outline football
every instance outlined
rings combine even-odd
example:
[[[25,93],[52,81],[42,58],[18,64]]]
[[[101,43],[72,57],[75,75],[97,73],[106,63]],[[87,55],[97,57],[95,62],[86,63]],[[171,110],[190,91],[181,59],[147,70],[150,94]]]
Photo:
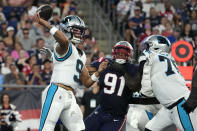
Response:
[[[48,21],[51,17],[53,13],[53,10],[50,5],[44,5],[40,6],[37,10],[37,13],[39,13],[40,17],[45,20]]]

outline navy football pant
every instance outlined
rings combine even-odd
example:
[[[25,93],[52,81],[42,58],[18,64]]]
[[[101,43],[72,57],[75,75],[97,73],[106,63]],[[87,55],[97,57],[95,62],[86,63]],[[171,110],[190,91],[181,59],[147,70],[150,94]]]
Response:
[[[84,122],[85,124],[85,131],[121,131],[122,128],[125,123],[126,119],[126,117],[116,118],[114,117],[110,114],[106,113],[101,110],[100,106],[96,108],[93,113],[92,113],[86,118]]]

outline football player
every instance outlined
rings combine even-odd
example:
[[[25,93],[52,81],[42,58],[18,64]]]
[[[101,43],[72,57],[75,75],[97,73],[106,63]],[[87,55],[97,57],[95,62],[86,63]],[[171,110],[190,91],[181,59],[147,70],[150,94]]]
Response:
[[[190,92],[186,85],[184,78],[181,75],[173,58],[170,53],[171,48],[171,44],[167,38],[163,36],[157,35],[152,35],[147,38],[144,42],[147,44],[145,52],[144,50],[144,55],[140,57],[141,62],[145,61],[143,72],[142,81],[142,89],[143,89],[150,94],[153,94],[163,106],[159,111],[153,118],[153,119],[148,122],[145,127],[146,127],[145,131],[159,131],[168,126],[174,123],[180,130],[192,131],[197,130],[196,123],[196,117],[195,113],[187,113],[182,106],[186,99],[188,99]],[[142,60],[141,58],[146,58]]]
[[[57,43],[54,43],[54,51],[52,55],[53,62],[54,66],[50,84],[43,92],[42,97],[42,107],[40,123],[39,131],[53,131],[56,123],[60,116],[62,122],[64,126],[66,126],[68,130],[73,131],[80,131],[85,129],[85,128],[81,111],[78,105],[77,105],[75,97],[73,93],[80,83],[81,82],[87,87],[91,86],[98,78],[101,72],[106,68],[107,62],[105,61],[101,64],[97,71],[90,77],[87,70],[85,66],[84,67],[86,60],[86,56],[84,52],[76,47],[76,44],[83,44],[83,37],[85,29],[85,25],[82,19],[77,16],[73,15],[65,17],[60,23],[58,28],[49,24],[47,20],[41,19],[38,13],[35,16],[35,22],[36,22],[48,29],[55,39]]]
[[[135,65],[130,63],[130,60],[132,56],[133,50],[132,46],[126,41],[121,41],[117,43],[116,43],[114,47],[113,48],[113,56],[112,60],[109,60],[109,63],[106,69],[101,73],[99,78],[100,94],[99,99],[100,105],[96,108],[94,112],[89,115],[85,120],[86,131],[116,131],[121,130],[126,120],[126,116],[129,104],[129,100],[130,100],[132,96],[132,92],[139,91],[140,87],[140,81],[138,75],[138,67]],[[91,66],[97,70],[100,64],[106,58],[100,58],[100,59],[92,63]],[[134,79],[129,81],[128,78]],[[136,87],[133,85],[137,85],[138,88],[134,88]],[[120,66],[120,68],[117,67]]]

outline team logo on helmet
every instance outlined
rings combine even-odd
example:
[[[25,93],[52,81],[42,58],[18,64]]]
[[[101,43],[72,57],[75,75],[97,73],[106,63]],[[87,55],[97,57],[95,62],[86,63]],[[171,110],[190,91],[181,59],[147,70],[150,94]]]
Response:
[[[80,17],[73,15],[69,15],[71,16],[66,16],[60,23],[60,30],[62,30],[64,32],[68,39],[69,39],[75,44],[77,44],[82,43],[83,39],[84,34],[85,36],[85,31],[86,27],[84,22]]]

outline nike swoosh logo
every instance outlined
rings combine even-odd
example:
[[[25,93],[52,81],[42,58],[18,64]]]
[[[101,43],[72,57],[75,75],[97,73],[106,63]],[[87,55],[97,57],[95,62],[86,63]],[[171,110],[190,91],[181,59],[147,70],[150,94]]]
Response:
[[[120,121],[115,119],[114,119],[113,121]]]

